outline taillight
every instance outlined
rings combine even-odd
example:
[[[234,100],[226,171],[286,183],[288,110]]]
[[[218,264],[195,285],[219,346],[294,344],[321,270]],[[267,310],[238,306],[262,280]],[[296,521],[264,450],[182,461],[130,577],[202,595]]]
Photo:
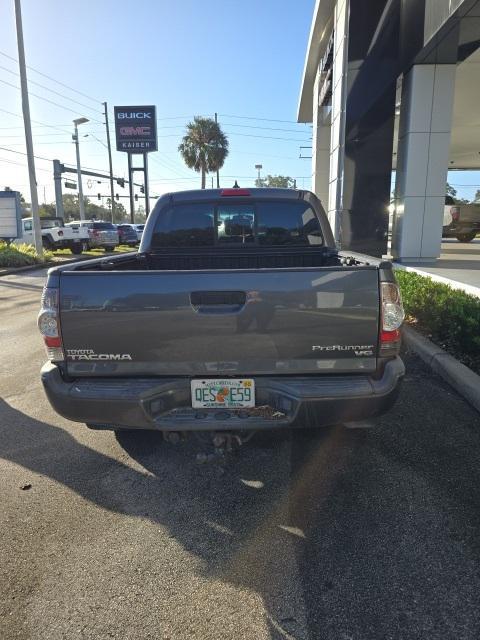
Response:
[[[250,196],[251,192],[247,189],[237,188],[232,188],[228,189],[224,189],[222,190],[220,195],[223,197],[240,196]]]
[[[37,322],[39,330],[43,337],[46,347],[48,359],[53,362],[65,361],[60,329],[58,306],[58,289],[45,287],[42,294],[41,307]]]
[[[388,282],[381,282],[380,286],[381,310],[381,323],[379,340],[380,344],[380,355],[384,356],[395,355],[399,352],[401,338],[400,329],[405,316],[399,288],[396,283]]]
[[[453,221],[458,221],[460,218],[460,207],[456,206],[452,206],[450,209],[451,216]]]

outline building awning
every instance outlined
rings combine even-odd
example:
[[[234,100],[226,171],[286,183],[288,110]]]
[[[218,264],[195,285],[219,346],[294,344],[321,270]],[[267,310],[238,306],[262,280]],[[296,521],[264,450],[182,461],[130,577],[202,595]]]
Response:
[[[333,26],[334,10],[336,0],[316,0],[305,61],[301,88],[298,107],[297,121],[303,123],[313,122],[313,90],[318,64],[326,49]]]

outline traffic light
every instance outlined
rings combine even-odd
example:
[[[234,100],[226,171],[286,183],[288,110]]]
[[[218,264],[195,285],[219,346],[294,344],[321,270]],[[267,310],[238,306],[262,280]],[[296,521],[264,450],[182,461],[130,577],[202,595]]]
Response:
[[[145,189],[143,185],[141,186],[140,187],[140,191],[143,195],[145,193]]]
[[[99,192],[97,195],[99,202],[101,199],[101,195]]]
[[[121,178],[118,178],[116,181],[118,185],[122,188],[126,187],[125,186],[125,179]]]
[[[115,196],[117,201],[119,200],[119,197],[118,192]]]
[[[135,197],[135,201],[138,201],[138,194],[135,194],[134,199]]]

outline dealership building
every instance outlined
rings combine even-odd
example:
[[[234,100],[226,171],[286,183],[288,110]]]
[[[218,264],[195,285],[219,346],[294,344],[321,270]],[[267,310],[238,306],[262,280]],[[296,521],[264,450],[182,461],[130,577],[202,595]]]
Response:
[[[440,255],[444,203],[448,169],[480,169],[480,0],[317,0],[307,50],[298,109],[298,122],[313,123],[312,156],[312,188],[321,199],[337,239],[343,248],[378,256],[389,255],[402,262],[431,262]]]

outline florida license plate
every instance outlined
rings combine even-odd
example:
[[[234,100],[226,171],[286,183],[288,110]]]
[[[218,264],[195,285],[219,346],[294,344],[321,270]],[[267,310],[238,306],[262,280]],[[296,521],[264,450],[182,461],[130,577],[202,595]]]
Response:
[[[200,379],[191,381],[192,405],[193,408],[245,408],[255,406],[255,388],[254,379]]]

